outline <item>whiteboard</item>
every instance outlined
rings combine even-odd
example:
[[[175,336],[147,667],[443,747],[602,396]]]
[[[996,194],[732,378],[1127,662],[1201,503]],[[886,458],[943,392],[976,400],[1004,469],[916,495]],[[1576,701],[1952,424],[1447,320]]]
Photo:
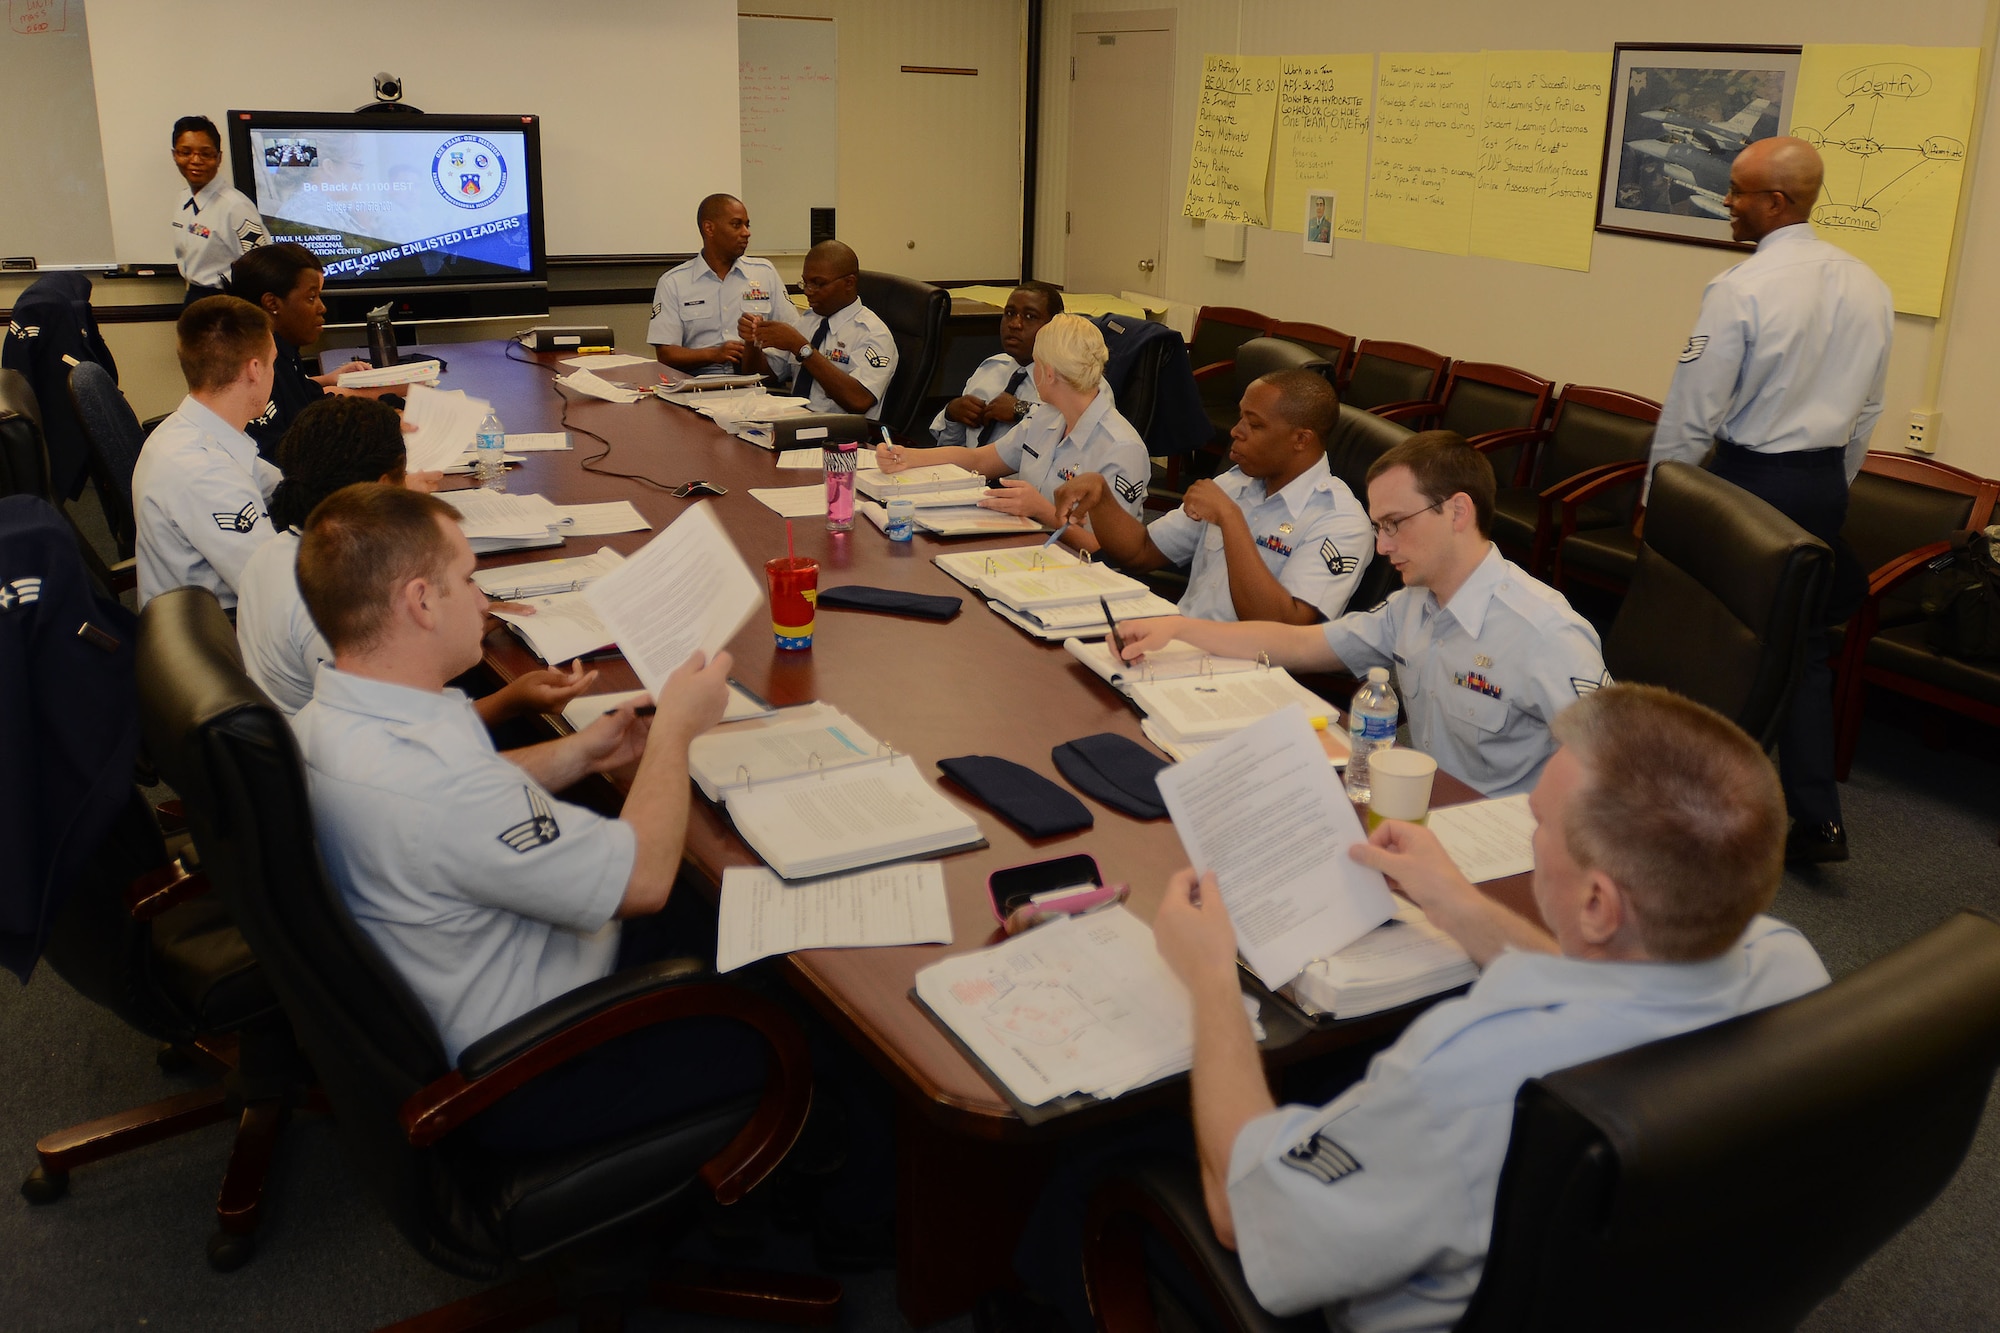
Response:
[[[738,75],[742,187],[740,192],[751,217],[755,253],[802,252],[810,247],[810,210],[835,207],[839,142],[836,23],[831,20],[746,15],[738,20]]]
[[[173,252],[165,218],[179,182],[167,143],[174,118],[199,112],[222,124],[227,110],[347,111],[372,99],[372,74],[384,69],[405,80],[407,101],[431,113],[540,115],[548,250],[551,255],[655,254],[698,250],[695,208],[706,193],[741,191],[735,79],[738,24],[731,0],[608,0],[552,5],[543,0],[344,0],[337,6],[245,5],[237,0],[89,0],[91,62],[114,255],[122,262],[161,260]]]
[[[0,29],[0,80],[17,115],[0,139],[0,235],[0,254],[34,257],[41,266],[106,265],[113,253],[84,10],[79,0],[9,0],[6,26]],[[154,129],[152,141],[166,157],[171,121]],[[172,253],[169,243],[156,248],[155,258]]]

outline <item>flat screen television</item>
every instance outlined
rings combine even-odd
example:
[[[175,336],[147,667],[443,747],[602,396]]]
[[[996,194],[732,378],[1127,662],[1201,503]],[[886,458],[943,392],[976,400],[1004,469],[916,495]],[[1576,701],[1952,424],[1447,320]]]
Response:
[[[394,320],[416,322],[544,315],[548,310],[539,123],[536,116],[230,111],[228,121],[236,187],[256,202],[274,241],[296,241],[325,262],[324,298],[329,325],[359,325],[369,309],[390,301]]]

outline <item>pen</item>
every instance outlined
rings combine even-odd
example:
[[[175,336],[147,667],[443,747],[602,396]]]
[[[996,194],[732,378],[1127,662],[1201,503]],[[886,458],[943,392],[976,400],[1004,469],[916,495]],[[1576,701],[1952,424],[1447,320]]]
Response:
[[[1046,549],[1054,544],[1060,539],[1067,529],[1070,510],[1065,510],[1057,515],[1054,529],[1049,536],[1042,544],[1041,549]]]
[[[1110,636],[1114,645],[1118,662],[1122,663],[1124,659],[1125,643],[1120,634],[1107,599],[1101,594],[1098,599],[1105,616]]]

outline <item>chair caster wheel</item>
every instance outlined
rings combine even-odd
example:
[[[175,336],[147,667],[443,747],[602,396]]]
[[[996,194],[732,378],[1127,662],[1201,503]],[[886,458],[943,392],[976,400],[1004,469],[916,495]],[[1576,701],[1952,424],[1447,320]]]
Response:
[[[61,1171],[51,1172],[38,1165],[26,1178],[21,1185],[21,1193],[32,1204],[47,1204],[57,1201],[66,1194],[69,1180],[69,1173]]]
[[[207,1257],[209,1265],[218,1272],[231,1272],[241,1267],[253,1257],[255,1252],[255,1237],[248,1235],[240,1235],[219,1231],[212,1235],[207,1244]]]
[[[161,1072],[170,1075],[184,1073],[193,1067],[193,1060],[181,1049],[172,1045],[164,1045],[156,1052],[155,1059],[156,1065]]]

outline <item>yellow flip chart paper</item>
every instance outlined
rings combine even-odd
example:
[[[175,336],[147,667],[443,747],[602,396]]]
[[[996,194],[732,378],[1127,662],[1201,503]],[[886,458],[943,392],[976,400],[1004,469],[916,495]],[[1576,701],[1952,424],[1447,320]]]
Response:
[[[1278,93],[1279,56],[1206,55],[1183,215],[1264,225],[1268,222],[1264,201]]]
[[[1867,262],[1890,287],[1897,311],[1934,318],[1939,314],[1972,120],[1977,78],[1978,49],[1851,45],[1808,45],[1803,48],[1790,132],[1816,144],[1825,162],[1825,182],[1811,217],[1817,234]]]
[[[1550,51],[1487,51],[1482,88],[1481,125],[1470,249],[1472,254],[1578,270],[1589,270],[1595,224],[1611,63],[1611,54]]]
[[[1481,53],[1382,53],[1377,70],[1375,119],[1365,235],[1369,241],[1454,254],[1467,254],[1473,214],[1480,114],[1479,80],[1485,62]]]
[[[1282,56],[1276,114],[1272,229],[1302,234],[1307,192],[1330,188],[1338,193],[1332,232],[1337,237],[1361,238],[1368,169],[1368,136],[1373,87],[1373,55]]]

